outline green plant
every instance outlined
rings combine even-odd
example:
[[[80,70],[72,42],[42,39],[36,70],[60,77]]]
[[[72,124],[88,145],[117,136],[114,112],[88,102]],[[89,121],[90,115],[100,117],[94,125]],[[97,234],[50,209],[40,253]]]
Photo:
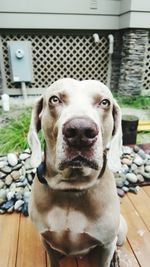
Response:
[[[132,107],[137,108],[148,109],[150,106],[150,97],[146,96],[123,96],[119,94],[115,93],[114,92],[114,97],[116,98],[118,102],[121,107]]]
[[[0,132],[0,154],[4,154],[9,152],[16,151],[20,152],[28,147],[27,138],[29,127],[31,115],[31,111],[30,110],[26,110],[28,111],[22,113],[18,118],[14,119],[13,119],[8,123],[1,127]],[[39,136],[40,139],[43,145],[44,142],[44,139],[42,133],[40,133]]]

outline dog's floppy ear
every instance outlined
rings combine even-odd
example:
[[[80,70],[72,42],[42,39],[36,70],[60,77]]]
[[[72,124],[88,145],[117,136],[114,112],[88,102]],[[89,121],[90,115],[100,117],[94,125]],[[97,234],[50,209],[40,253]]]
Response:
[[[41,145],[38,136],[38,132],[41,128],[41,125],[40,114],[42,110],[43,104],[43,97],[40,97],[36,102],[33,109],[31,119],[28,136],[28,142],[32,152],[30,163],[33,168],[36,168],[41,162],[42,158]]]
[[[121,118],[121,110],[119,106],[114,99],[113,112],[114,127],[112,135],[112,140],[111,140],[109,149],[108,154],[108,165],[110,169],[114,172],[115,172],[119,171],[121,167],[121,163],[120,158],[122,151],[122,135]]]

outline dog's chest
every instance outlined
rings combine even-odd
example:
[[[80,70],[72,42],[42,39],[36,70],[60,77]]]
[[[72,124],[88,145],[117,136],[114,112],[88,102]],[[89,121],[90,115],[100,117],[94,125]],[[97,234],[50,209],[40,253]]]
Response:
[[[98,243],[98,241],[94,238],[88,234],[88,219],[85,215],[78,211],[74,210],[65,210],[58,207],[56,207],[50,211],[47,217],[47,226],[44,232],[42,232],[42,236],[46,239],[50,246],[66,255],[81,255],[87,253],[91,248],[95,247]]]

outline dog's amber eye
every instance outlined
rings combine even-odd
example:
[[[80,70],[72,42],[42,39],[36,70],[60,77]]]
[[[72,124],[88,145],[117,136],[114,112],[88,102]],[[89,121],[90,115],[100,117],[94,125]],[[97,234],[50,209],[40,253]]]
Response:
[[[61,103],[60,99],[56,96],[51,96],[49,100],[49,103],[53,106],[55,106],[59,104],[60,103]]]
[[[110,101],[108,99],[104,99],[100,102],[100,105],[103,109],[107,109],[110,105]]]

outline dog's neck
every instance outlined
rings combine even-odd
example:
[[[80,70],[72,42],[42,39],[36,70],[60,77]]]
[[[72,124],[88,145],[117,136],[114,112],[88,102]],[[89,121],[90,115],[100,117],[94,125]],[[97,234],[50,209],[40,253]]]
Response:
[[[45,159],[44,162],[43,160],[39,166],[38,165],[37,172],[37,177],[38,179],[41,184],[44,184],[48,186],[48,183],[45,177],[46,164]],[[98,179],[100,179],[103,175],[105,171],[107,162],[107,152],[108,151],[104,150],[103,155],[103,165],[98,176]]]

